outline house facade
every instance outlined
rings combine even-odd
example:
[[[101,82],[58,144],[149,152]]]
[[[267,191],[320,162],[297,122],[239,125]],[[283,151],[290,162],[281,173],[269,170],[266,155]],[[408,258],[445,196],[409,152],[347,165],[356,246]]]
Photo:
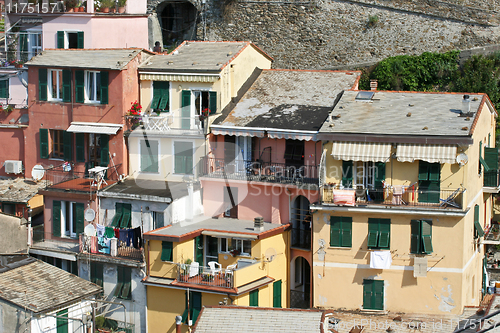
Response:
[[[427,313],[462,313],[464,306],[477,306],[482,298],[484,249],[480,241],[490,224],[492,209],[492,193],[498,192],[498,152],[495,146],[495,121],[497,114],[488,97],[480,94],[470,95],[457,94],[371,91],[367,92],[345,92],[320,131],[319,137],[324,141],[321,171],[321,200],[313,206],[313,248],[314,306],[319,307]],[[412,299],[404,303],[402,299]]]

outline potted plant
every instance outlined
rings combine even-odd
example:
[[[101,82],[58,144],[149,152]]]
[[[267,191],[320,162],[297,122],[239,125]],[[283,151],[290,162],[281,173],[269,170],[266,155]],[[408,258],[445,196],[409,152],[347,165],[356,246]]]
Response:
[[[67,13],[68,12],[73,12],[74,10],[78,5],[78,0],[65,0],[65,5]]]
[[[114,8],[115,3],[114,0],[102,0],[101,3],[101,7],[100,7],[102,12],[106,13],[110,12],[111,7],[112,8]]]
[[[118,13],[125,13],[125,7],[127,0],[118,0]]]
[[[192,260],[188,258],[188,259],[185,260],[184,264],[181,265],[181,271],[180,278],[181,276],[181,281],[187,281],[189,277],[189,271]]]
[[[237,249],[234,249],[230,251],[231,255],[234,257],[238,256],[240,253],[241,252]]]

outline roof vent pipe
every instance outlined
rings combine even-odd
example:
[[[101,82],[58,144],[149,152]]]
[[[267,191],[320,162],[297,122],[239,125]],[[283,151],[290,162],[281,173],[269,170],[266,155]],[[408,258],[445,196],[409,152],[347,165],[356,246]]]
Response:
[[[462,106],[462,114],[468,114],[470,111],[470,96],[468,95],[463,95]]]
[[[254,220],[254,231],[258,231],[259,232],[264,231],[264,222],[263,217],[255,217]]]

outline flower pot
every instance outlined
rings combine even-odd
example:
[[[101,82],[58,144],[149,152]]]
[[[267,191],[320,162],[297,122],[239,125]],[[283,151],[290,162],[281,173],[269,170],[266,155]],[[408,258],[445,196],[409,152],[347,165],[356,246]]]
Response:
[[[22,68],[23,66],[23,64],[15,64],[15,68]]]
[[[125,7],[118,7],[118,13],[125,13]]]
[[[68,7],[67,12],[74,12],[74,8],[69,8]]]
[[[85,7],[79,7],[79,12],[85,12]]]
[[[103,8],[102,7],[101,12],[105,13],[109,13],[110,9],[108,8]]]

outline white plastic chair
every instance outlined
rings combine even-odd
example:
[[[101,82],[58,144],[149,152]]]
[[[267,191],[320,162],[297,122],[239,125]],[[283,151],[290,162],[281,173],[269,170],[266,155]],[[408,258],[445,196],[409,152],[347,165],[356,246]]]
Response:
[[[190,264],[189,273],[189,277],[191,277],[195,276],[199,274],[199,263],[197,262],[193,262]]]
[[[210,268],[210,274],[214,276],[221,272],[222,265],[217,262],[213,261],[207,263]]]

